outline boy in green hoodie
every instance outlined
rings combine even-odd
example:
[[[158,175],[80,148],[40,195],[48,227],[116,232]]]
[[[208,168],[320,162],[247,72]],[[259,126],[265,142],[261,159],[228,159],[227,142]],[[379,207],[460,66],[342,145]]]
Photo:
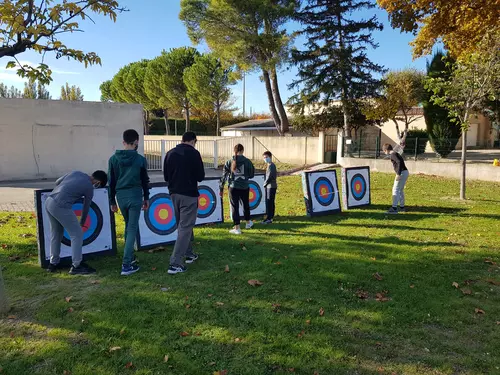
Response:
[[[124,150],[118,150],[109,160],[109,188],[110,192],[109,197],[112,212],[118,212],[117,200],[125,221],[125,244],[121,275],[129,275],[138,271],[139,269],[134,256],[134,247],[138,230],[138,225],[141,209],[147,210],[149,206],[149,179],[147,171],[147,162],[145,158],[137,152],[139,139],[139,135],[135,130],[131,129],[123,132],[123,140]]]
[[[250,160],[243,156],[244,148],[241,144],[237,144],[234,148],[235,153],[232,159],[228,160],[225,164],[223,174],[220,181],[220,193],[222,197],[225,182],[228,181],[232,217],[234,224],[234,228],[229,232],[232,234],[241,235],[239,205],[240,201],[243,203],[244,217],[247,223],[245,229],[249,229],[253,227],[253,223],[250,219],[249,192],[249,179],[254,178],[254,166]]]

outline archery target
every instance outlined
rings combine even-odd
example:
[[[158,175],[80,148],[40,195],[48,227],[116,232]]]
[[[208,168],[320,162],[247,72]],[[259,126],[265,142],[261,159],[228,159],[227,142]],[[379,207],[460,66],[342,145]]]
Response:
[[[264,195],[265,188],[264,187],[265,175],[255,175],[254,178],[249,181],[249,199],[250,211],[251,217],[261,216],[266,214],[266,207]],[[240,216],[243,219],[244,215],[243,205],[241,201],[239,210]]]
[[[114,217],[110,211],[108,193],[108,189],[95,189],[93,198],[85,224],[83,240],[82,255],[91,254],[106,253],[111,254],[116,252],[116,245]],[[50,259],[50,246],[51,230],[49,217],[45,207],[46,201],[50,194],[50,190],[39,190],[35,192],[35,204],[38,219],[37,222],[39,254],[40,264],[44,267],[48,266]],[[63,263],[71,260],[71,241],[68,234],[65,230],[61,244],[61,249],[60,258]],[[83,199],[74,204],[72,208],[78,219],[80,219],[83,207]]]
[[[303,174],[303,184],[305,201],[308,214],[311,216],[336,212],[341,211],[339,193],[335,169],[331,171],[307,172]]]
[[[222,199],[219,194],[219,179],[208,179],[199,184],[198,189],[200,195],[198,199],[198,211],[196,225],[199,225],[211,223],[219,223],[223,222],[223,214]]]
[[[370,182],[370,172],[369,167],[356,167],[354,168],[345,168],[342,172],[342,177],[344,196],[344,204],[347,209],[351,208],[369,205],[371,203]]]

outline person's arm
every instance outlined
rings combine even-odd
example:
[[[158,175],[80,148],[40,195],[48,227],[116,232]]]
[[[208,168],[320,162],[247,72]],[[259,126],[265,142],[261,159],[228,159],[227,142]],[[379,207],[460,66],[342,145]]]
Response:
[[[168,162],[169,154],[168,152],[164,159],[163,173],[164,177],[164,181],[168,184],[169,181],[168,176]]]
[[[81,217],[80,220],[80,225],[83,227],[87,218],[94,193],[94,189],[92,185],[87,190],[84,195],[84,200]]]
[[[264,187],[268,187],[266,186],[269,185],[271,181],[271,165],[269,165],[266,171],[265,176]]]
[[[273,162],[270,166],[270,180],[276,182],[277,180],[277,168],[275,164]]]
[[[198,182],[202,182],[205,178],[205,167],[204,169],[203,161],[199,152],[196,150],[197,161],[196,176]]]
[[[229,162],[226,162],[223,168],[223,173],[220,180],[219,187],[221,191],[223,191],[225,184],[229,177],[231,173],[231,165],[232,161],[227,161]]]
[[[116,187],[117,179],[116,172],[113,165],[112,158],[110,158],[108,163],[108,167],[109,189],[109,202],[111,206],[116,206]]]
[[[68,174],[66,174],[64,175],[58,179],[56,180],[55,184],[56,186],[60,185],[61,182],[65,179]]]
[[[397,176],[400,176],[402,171],[402,165],[401,160],[399,154],[395,153],[392,153],[391,156],[392,161],[393,159],[394,164],[394,168]]]
[[[143,191],[144,209],[147,209],[148,207],[150,192],[149,188],[150,178],[149,179],[147,168],[148,168],[147,161],[144,157],[144,162],[140,173],[141,183]]]
[[[250,179],[254,178],[255,174],[255,169],[253,164],[248,158],[247,160],[248,166],[247,164],[248,176],[246,176]]]

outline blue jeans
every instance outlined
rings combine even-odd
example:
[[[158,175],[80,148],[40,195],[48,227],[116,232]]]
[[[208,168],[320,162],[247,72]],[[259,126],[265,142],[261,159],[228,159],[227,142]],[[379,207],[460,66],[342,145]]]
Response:
[[[125,222],[125,243],[123,259],[123,265],[128,266],[131,264],[134,256],[134,248],[136,241],[138,230],[140,217],[143,201],[142,194],[139,196],[134,194],[132,195],[125,192],[117,192],[117,202]]]

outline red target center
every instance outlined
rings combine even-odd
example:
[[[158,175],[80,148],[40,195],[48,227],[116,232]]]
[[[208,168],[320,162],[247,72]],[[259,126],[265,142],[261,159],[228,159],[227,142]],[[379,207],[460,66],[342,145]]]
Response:
[[[360,182],[356,182],[354,186],[354,188],[357,194],[358,193],[362,192],[362,184]]]
[[[160,224],[168,224],[173,218],[173,214],[172,207],[167,204],[159,204],[155,209],[154,216],[156,221]]]
[[[89,228],[91,224],[91,220],[89,214],[86,219],[83,227],[82,228],[84,234]],[[74,212],[78,219],[80,221],[82,214],[82,210],[75,210]]]
[[[319,190],[320,196],[325,199],[328,198],[330,192],[328,186],[327,186],[323,184],[321,186],[320,184]]]
[[[256,200],[257,196],[257,194],[256,194],[254,189],[250,189],[249,194],[249,200],[250,202],[254,202]]]
[[[201,194],[198,200],[199,209],[200,208],[203,210],[209,207],[210,201],[209,197],[205,194]]]

